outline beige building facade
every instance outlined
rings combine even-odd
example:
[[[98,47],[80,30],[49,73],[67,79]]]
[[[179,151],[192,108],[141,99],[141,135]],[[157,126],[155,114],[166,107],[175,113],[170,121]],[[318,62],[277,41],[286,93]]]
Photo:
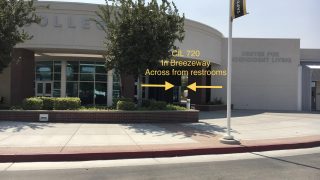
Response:
[[[103,55],[105,34],[93,20],[97,18],[95,12],[99,9],[97,5],[81,3],[51,2],[36,2],[37,14],[43,19],[39,25],[32,25],[25,28],[34,38],[24,43],[17,45],[14,54],[14,59],[11,64],[0,76],[0,96],[4,98],[4,104],[11,105],[19,104],[25,97],[40,96],[67,97],[80,97],[84,104],[112,105],[112,99],[122,96],[136,98],[136,81],[134,77],[128,76],[121,77],[112,71],[105,72]],[[300,39],[294,39],[233,38],[233,49],[232,104],[235,109],[286,110],[320,110],[320,74],[317,69],[320,64],[320,49],[300,49]],[[210,69],[220,69],[225,70],[227,66],[227,39],[222,33],[211,27],[195,21],[186,19],[185,24],[185,38],[183,42],[175,44],[182,50],[199,50],[202,54],[198,57],[180,58],[184,60],[205,60],[210,61]],[[188,77],[164,77],[160,78],[148,77],[143,78],[146,83],[168,81],[174,82],[177,87],[169,91],[150,89],[146,88],[143,93],[144,98],[163,100],[172,103],[178,102],[186,88],[183,81],[188,84],[195,82],[199,85],[223,85],[223,89],[201,90],[194,92],[189,90],[188,94],[192,104],[206,104],[220,98],[226,103],[226,76],[212,76],[194,77],[189,75]]]

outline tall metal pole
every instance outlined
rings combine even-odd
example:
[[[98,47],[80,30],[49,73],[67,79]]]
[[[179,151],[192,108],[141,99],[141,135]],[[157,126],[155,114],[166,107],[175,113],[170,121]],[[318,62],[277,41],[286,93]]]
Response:
[[[229,140],[233,140],[233,136],[231,134],[231,89],[232,71],[232,14],[232,0],[230,0],[229,9],[229,28],[228,47],[228,58],[227,77],[227,133],[224,139]]]

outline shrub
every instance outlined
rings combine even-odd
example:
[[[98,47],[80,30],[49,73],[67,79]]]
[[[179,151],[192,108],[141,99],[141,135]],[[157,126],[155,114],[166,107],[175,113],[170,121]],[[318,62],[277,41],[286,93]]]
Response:
[[[23,100],[23,105],[22,103],[23,109],[28,110],[41,110],[43,106],[43,100],[39,98],[35,97],[31,97],[33,98],[27,98]]]
[[[151,101],[152,101],[154,100],[144,99],[143,98],[141,106],[144,107],[149,107],[151,103]]]
[[[54,102],[56,98],[50,97],[41,97],[39,98],[43,100],[43,108],[41,109],[48,110],[53,110],[54,108]]]
[[[166,102],[162,101],[158,101],[152,100],[151,99],[150,104],[148,108],[150,110],[165,110],[166,108],[166,104],[167,106]]]
[[[166,105],[166,110],[187,110],[187,108],[181,106],[169,104]]]
[[[113,105],[114,107],[117,106],[118,101],[124,101],[129,102],[133,102],[133,99],[131,98],[127,98],[121,97],[119,98],[114,98],[113,101]]]
[[[12,106],[8,109],[13,110],[22,110],[23,109],[22,106],[16,105],[18,106]]]
[[[135,104],[133,102],[127,101],[118,101],[117,104],[117,110],[134,110],[135,108]]]
[[[85,106],[81,106],[79,110],[87,111],[86,110],[92,111],[107,110],[112,110],[112,108],[106,106],[94,105],[96,106],[91,105],[87,105]]]
[[[70,97],[66,97],[68,98],[55,98],[54,101],[54,109],[57,110],[74,110],[79,109],[81,105],[81,101],[80,98]]]

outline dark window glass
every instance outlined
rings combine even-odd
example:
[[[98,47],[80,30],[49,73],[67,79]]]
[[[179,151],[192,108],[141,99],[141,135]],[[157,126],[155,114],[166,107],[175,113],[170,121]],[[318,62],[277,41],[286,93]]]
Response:
[[[100,81],[107,82],[107,75],[105,74],[96,74],[95,77],[95,81]]]
[[[107,73],[105,66],[105,64],[103,63],[96,63],[96,67],[95,72],[98,73]]]
[[[38,83],[37,86],[37,93],[39,94],[43,94],[43,83]]]
[[[78,81],[78,74],[67,74],[67,81]]]
[[[95,71],[95,67],[93,62],[80,62],[80,73],[94,73]]]
[[[59,61],[55,61],[54,64],[54,72],[57,73],[61,73],[61,62]]]
[[[70,74],[78,73],[79,71],[79,62],[77,61],[68,61],[67,64],[67,69],[66,67],[67,75]]]
[[[113,90],[120,90],[120,83],[113,83]]]
[[[61,74],[56,74],[58,73],[54,74],[54,80],[59,81],[61,80]]]
[[[45,83],[45,94],[51,94],[51,90],[52,86],[51,88],[52,84],[50,83]]]
[[[94,75],[92,74],[80,74],[80,81],[94,81]]]
[[[120,96],[120,91],[114,90],[113,93],[113,98],[119,98]]]
[[[79,96],[81,100],[82,104],[93,104],[94,88],[94,83],[90,82],[80,82]]]
[[[60,90],[53,90],[53,97],[60,97]]]
[[[66,87],[66,95],[69,97],[78,97],[78,83],[76,82],[67,82]]]
[[[98,104],[106,104],[107,102],[107,84],[105,83],[96,83],[95,86],[95,103]]]
[[[36,65],[36,73],[52,73],[53,71],[53,62],[49,62],[46,61],[42,62],[37,62]]]
[[[36,80],[41,81],[51,81],[52,79],[52,73],[48,73],[42,72],[41,74],[37,73],[36,76]]]
[[[54,82],[54,89],[59,89],[59,91],[61,87],[61,83],[59,82]]]

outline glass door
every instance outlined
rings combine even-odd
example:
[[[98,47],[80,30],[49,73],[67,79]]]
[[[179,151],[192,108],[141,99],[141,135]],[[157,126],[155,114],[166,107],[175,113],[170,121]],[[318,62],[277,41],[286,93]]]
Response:
[[[49,82],[36,82],[36,96],[52,97],[52,83],[53,85],[52,81],[47,81]]]

